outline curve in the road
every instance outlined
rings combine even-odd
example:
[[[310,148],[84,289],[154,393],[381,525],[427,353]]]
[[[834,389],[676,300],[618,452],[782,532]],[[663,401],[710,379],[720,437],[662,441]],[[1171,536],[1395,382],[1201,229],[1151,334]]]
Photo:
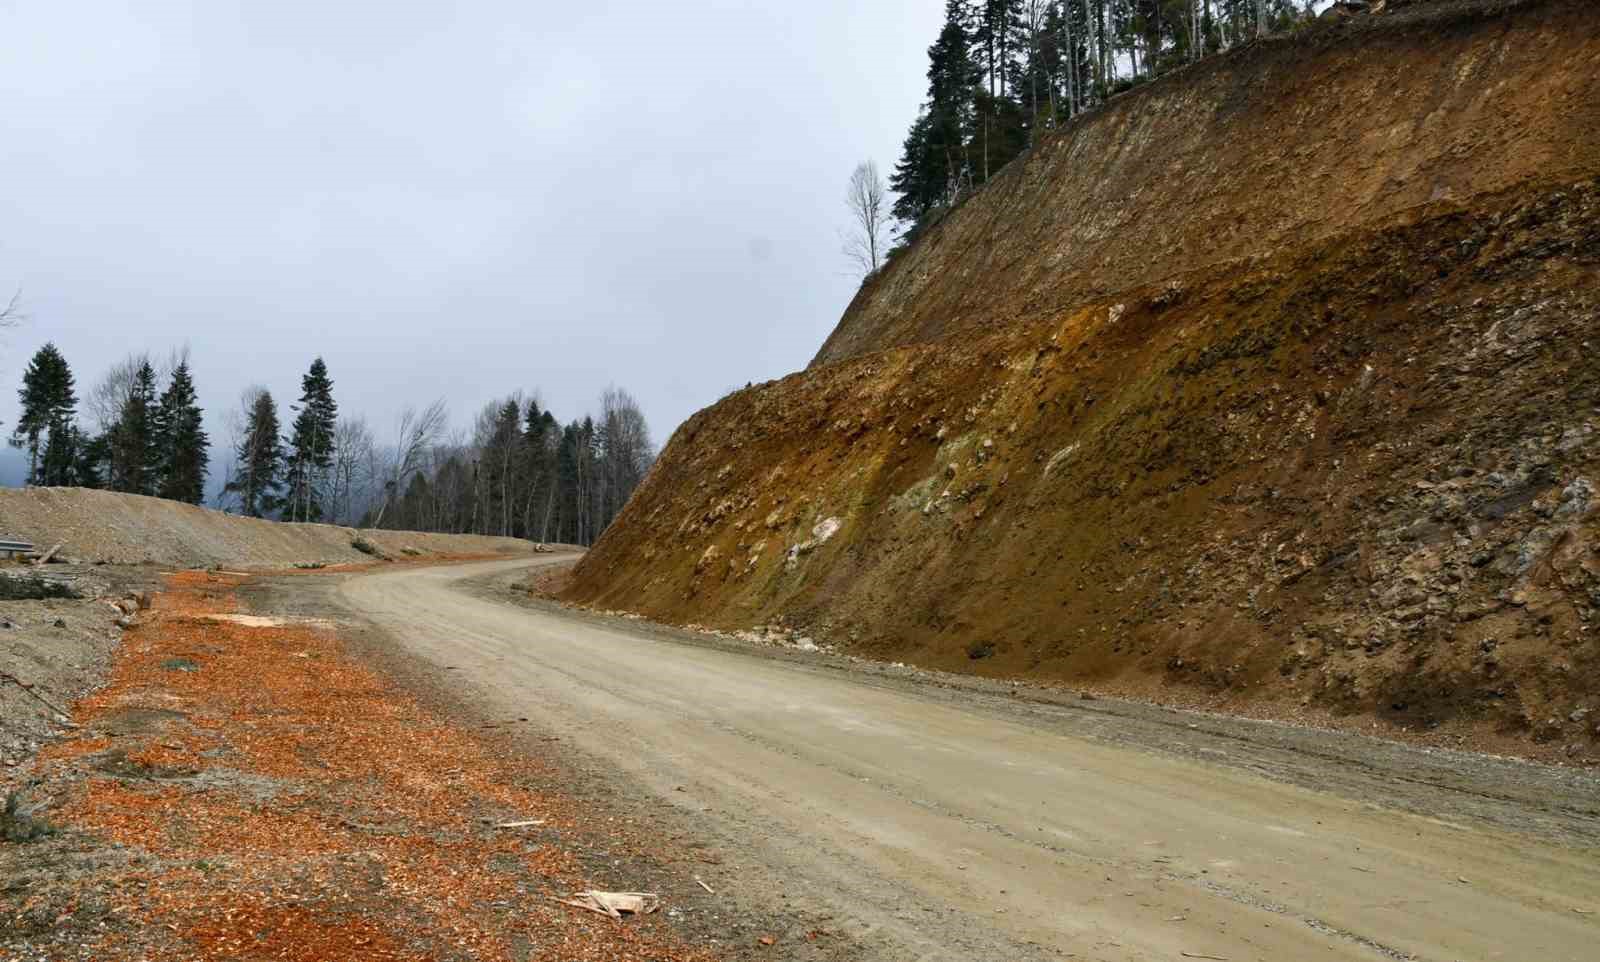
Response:
[[[474,597],[456,583],[488,573],[528,567],[527,561],[406,570],[353,578],[340,588],[348,605],[424,658],[452,666],[498,711],[532,718],[621,769],[647,790],[716,822],[723,836],[788,880],[790,889],[826,906],[890,958],[994,959],[1080,957],[1134,961],[1213,956],[1234,960],[1393,959],[1592,961],[1600,944],[1600,924],[1585,909],[1600,904],[1600,867],[1592,852],[1564,850],[1534,839],[1439,821],[1261,779],[1241,770],[1087,740],[780,661],[655,640],[644,633]]]

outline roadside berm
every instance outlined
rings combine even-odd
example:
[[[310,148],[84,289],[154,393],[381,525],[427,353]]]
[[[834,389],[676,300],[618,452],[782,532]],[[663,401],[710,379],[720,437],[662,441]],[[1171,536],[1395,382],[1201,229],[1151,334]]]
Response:
[[[286,523],[239,516],[165,499],[87,489],[32,487],[0,490],[0,536],[30,541],[44,551],[59,544],[58,558],[93,564],[149,564],[188,567],[215,565],[254,568],[365,563],[376,559],[447,555],[486,555],[532,551],[532,544],[521,539],[352,528],[328,524]]]
[[[575,570],[569,600],[727,630],[782,624],[844,651],[935,668],[1046,680],[1235,711],[1348,721],[1561,758],[1586,758],[1600,739],[1600,364],[1600,6],[1578,0],[1429,3],[1258,43],[1140,87],[1047,137],[869,278],[808,370],[731,394],[680,427],[625,511]]]

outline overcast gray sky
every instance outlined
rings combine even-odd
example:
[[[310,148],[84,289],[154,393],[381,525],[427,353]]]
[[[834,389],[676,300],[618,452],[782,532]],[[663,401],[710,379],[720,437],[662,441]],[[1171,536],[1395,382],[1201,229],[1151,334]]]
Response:
[[[844,185],[854,162],[871,156],[888,173],[924,88],[925,53],[943,12],[939,0],[760,2],[301,2],[47,2],[1,1],[0,291],[21,287],[30,321],[0,338],[0,433],[12,429],[19,375],[35,348],[53,339],[70,361],[82,392],[126,352],[189,345],[211,428],[245,385],[260,381],[287,403],[313,355],[326,357],[343,412],[364,413],[384,432],[401,404],[445,396],[462,426],[484,401],[518,388],[536,390],[564,421],[588,409],[609,381],[638,396],[660,444],[684,417],[735,387],[802,368],[837,319],[856,285],[839,250]]]

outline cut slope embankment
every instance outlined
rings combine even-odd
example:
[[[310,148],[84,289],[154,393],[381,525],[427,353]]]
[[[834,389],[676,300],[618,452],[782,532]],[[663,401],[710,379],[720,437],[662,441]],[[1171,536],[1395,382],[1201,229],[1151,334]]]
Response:
[[[1055,316],[1063,308],[1186,275],[1215,273],[1242,259],[1315,246],[1327,239],[1401,216],[1424,217],[1441,206],[1465,209],[1533,178],[1558,183],[1593,172],[1600,145],[1600,11],[1589,0],[1466,0],[1414,7],[1402,15],[1366,18],[1253,44],[1156,80],[1079,120],[1011,164],[862,287],[812,364],[816,366],[892,347]]]
[[[168,500],[118,493],[72,488],[0,489],[0,536],[31,541],[43,549],[62,542],[61,555],[87,562],[186,566],[223,565],[249,567],[282,567],[303,563],[339,564],[372,561],[373,557],[354,548],[357,530],[333,525],[274,522],[236,516]],[[426,555],[480,555],[531,551],[531,544],[520,539],[362,529],[358,536],[388,557],[401,557],[407,548]]]
[[[1061,680],[1253,711],[1255,706],[1372,714],[1413,730],[1500,731],[1582,758],[1600,733],[1600,520],[1600,364],[1600,8],[1576,1],[1456,5],[1433,22],[1283,41],[1135,93],[1075,126],[960,207],[866,288],[810,370],[728,396],[680,428],[623,514],[576,570],[569,598],[673,621],[743,628],[782,618],[852,650],[947,669]],[[1202,154],[1305,162],[1298,228],[1264,228],[1254,214],[1287,196],[1238,197],[1244,231],[1178,175]],[[1165,212],[1176,226],[1129,247],[1115,224],[1084,227],[1085,211],[1110,205],[1065,162],[1079,142],[1125,144],[1119,167],[1157,171],[1124,196],[1128,224]],[[1316,166],[1330,136],[1344,144],[1345,164]],[[1194,199],[1204,216],[1192,224],[1178,208]],[[1127,267],[1145,249],[1150,267]]]

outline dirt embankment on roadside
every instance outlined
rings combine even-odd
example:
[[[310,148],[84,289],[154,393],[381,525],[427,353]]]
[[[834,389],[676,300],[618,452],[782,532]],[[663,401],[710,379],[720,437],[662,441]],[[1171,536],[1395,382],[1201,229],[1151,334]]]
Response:
[[[188,567],[214,565],[245,567],[285,567],[297,564],[337,564],[370,562],[378,557],[354,547],[358,540],[373,547],[382,557],[397,558],[414,555],[484,555],[530,551],[533,545],[521,539],[346,528],[332,525],[271,522],[232,515],[164,499],[74,488],[0,489],[0,536],[30,541],[43,550],[61,542],[60,556],[90,563],[153,564]]]
[[[1464,3],[1268,43],[1150,85],[1054,136],[936,226],[864,289],[810,370],[734,394],[688,420],[623,514],[577,569],[569,598],[673,621],[742,628],[780,619],[854,651],[946,669],[1060,680],[1241,710],[1324,710],[1450,733],[1494,728],[1580,758],[1600,741],[1600,495],[1600,7],[1584,2]]]
[[[1109,104],[1019,158],[862,288],[813,362],[813,367],[888,348],[1058,316],[1064,308],[1168,280],[1228,272],[1236,261],[1307,247],[1403,214],[1421,218],[1438,208],[1464,208],[1534,178],[1556,182],[1591,173],[1600,144],[1595,10],[1587,0],[1463,0],[1416,7],[1254,44],[1164,77]]]

